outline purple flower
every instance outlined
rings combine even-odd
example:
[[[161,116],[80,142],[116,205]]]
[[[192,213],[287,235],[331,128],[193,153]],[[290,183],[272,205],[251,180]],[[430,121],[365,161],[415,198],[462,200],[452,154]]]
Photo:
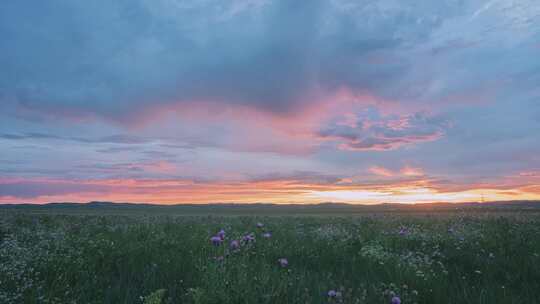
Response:
[[[333,290],[329,290],[331,291],[328,291],[327,295],[329,296],[327,297],[333,298],[337,298],[335,299],[341,298],[342,294],[340,291]]]
[[[392,296],[391,303],[392,304],[401,304],[401,300],[398,296],[394,296],[393,298]]]
[[[254,242],[255,240],[255,235],[253,233],[249,233],[251,234],[248,234],[244,236],[243,236],[242,240],[246,243]]]
[[[226,239],[225,238],[225,232],[222,228],[217,234],[218,237],[222,240]]]
[[[399,235],[406,235],[408,232],[407,228],[403,228],[403,226],[399,231]]]
[[[288,260],[285,258],[281,258],[279,259],[278,260],[278,264],[279,262],[280,266],[284,268],[288,266]]]
[[[215,257],[215,260],[218,262],[223,262],[224,261],[224,257],[222,256],[217,256],[219,257]]]
[[[264,226],[264,224],[260,222],[259,222],[256,224],[257,228],[263,228]]]
[[[230,245],[230,249],[233,250],[235,250],[239,249],[240,245],[240,242],[238,240],[235,240],[231,241]]]
[[[212,236],[210,239],[211,243],[215,246],[219,246],[222,242],[222,239],[218,236]]]
[[[263,238],[271,238],[272,234],[269,232],[263,233]]]

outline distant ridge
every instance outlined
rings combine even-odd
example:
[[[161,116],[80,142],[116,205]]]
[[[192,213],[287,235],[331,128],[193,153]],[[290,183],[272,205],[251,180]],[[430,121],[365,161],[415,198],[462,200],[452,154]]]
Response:
[[[185,203],[172,204],[168,205],[148,203],[139,203],[96,201],[92,201],[85,203],[63,202],[54,202],[42,204],[27,203],[5,204],[0,204],[0,208],[51,208],[55,209],[68,208],[92,208],[90,209],[111,208],[118,209],[125,208],[136,209],[153,208],[165,209],[176,208],[209,208],[216,209],[235,208],[258,209],[272,208],[285,209],[289,208],[302,209],[359,209],[382,210],[413,210],[420,209],[425,210],[434,209],[479,208],[516,209],[540,209],[540,201],[528,200],[516,200],[514,201],[476,202],[454,203],[441,202],[437,203],[420,203],[412,204],[390,203],[384,203],[367,205],[343,203],[326,202],[315,204],[309,204],[293,203],[285,204],[263,203],[211,203],[207,204]]]

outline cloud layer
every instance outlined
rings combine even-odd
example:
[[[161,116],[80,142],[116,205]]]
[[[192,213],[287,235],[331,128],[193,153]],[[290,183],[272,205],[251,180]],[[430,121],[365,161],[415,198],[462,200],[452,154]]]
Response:
[[[79,193],[107,194],[112,186],[85,181],[132,180],[185,180],[213,184],[205,190],[220,192],[228,182],[249,185],[263,179],[296,180],[301,190],[290,197],[315,201],[310,191],[332,191],[352,180],[351,187],[363,192],[384,182],[400,188],[404,181],[429,180],[428,188],[440,194],[446,191],[475,191],[466,185],[509,191],[535,190],[536,177],[515,175],[540,170],[540,89],[540,63],[537,59],[540,42],[540,6],[535,0],[427,1],[359,1],[197,0],[41,1],[19,0],[3,4],[0,14],[0,165],[0,178],[24,180],[24,184],[0,184],[0,196],[6,201],[76,198]],[[281,183],[261,197],[239,186],[238,193],[271,200],[273,191],[287,185]],[[189,190],[170,193],[167,202],[189,198]],[[139,198],[125,193],[122,198],[153,199],[150,192]],[[65,181],[43,185],[39,180]],[[287,189],[279,200],[286,200]],[[74,179],[78,185],[64,183]]]
[[[404,146],[417,143],[433,141],[443,136],[445,129],[450,125],[445,121],[436,117],[432,117],[420,112],[410,115],[397,116],[397,115],[383,117],[376,110],[370,109],[364,113],[361,113],[355,116],[348,116],[349,119],[336,122],[326,127],[317,134],[322,138],[327,139],[334,139],[343,142],[339,147],[346,150],[361,151],[376,150],[380,151],[397,149]]]

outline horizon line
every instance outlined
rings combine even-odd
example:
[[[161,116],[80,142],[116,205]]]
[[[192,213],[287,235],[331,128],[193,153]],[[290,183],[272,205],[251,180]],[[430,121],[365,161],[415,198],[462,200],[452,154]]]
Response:
[[[163,204],[151,202],[100,201],[75,202],[71,201],[59,202],[44,202],[46,203],[36,202],[8,203],[4,202],[0,203],[0,206],[15,206],[19,205],[38,206],[57,205],[61,204],[80,205],[82,206],[89,205],[108,204],[113,205],[155,206],[160,207],[187,206],[232,206],[248,206],[259,205],[282,206],[288,206],[292,205],[297,206],[310,206],[333,205],[362,206],[376,206],[389,205],[404,206],[427,205],[436,205],[440,204],[455,205],[480,204],[492,204],[496,203],[500,204],[523,203],[540,203],[540,200],[493,200],[489,201],[450,202],[449,201],[431,202],[408,202],[404,203],[400,202],[396,202],[362,203],[334,202],[330,201],[326,202],[311,202],[303,203],[293,202],[283,203],[261,202],[222,202],[200,203],[185,203]]]

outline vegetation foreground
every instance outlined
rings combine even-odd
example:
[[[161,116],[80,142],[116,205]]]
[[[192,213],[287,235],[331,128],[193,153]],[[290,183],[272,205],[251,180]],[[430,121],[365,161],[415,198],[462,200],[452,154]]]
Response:
[[[540,221],[536,213],[478,213],[448,212],[425,214],[397,212],[371,213],[352,216],[179,216],[171,214],[58,214],[3,210],[0,220],[0,303],[393,303],[538,303],[540,286]]]

